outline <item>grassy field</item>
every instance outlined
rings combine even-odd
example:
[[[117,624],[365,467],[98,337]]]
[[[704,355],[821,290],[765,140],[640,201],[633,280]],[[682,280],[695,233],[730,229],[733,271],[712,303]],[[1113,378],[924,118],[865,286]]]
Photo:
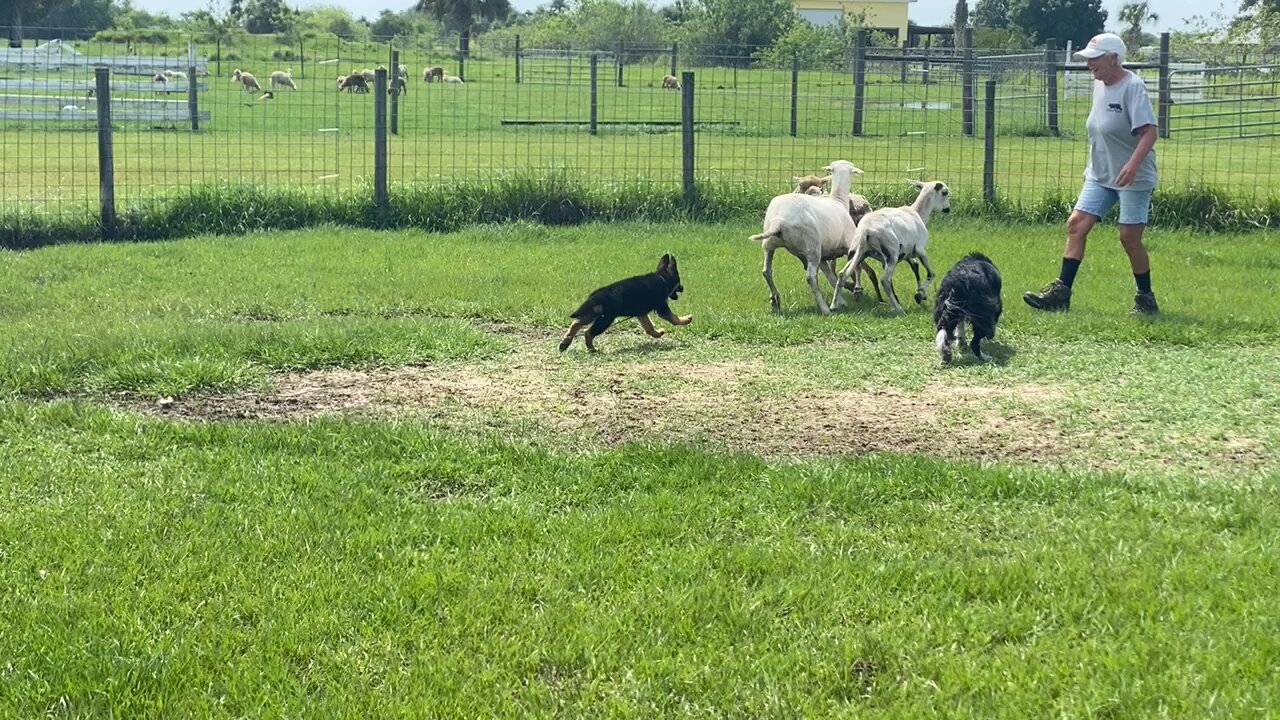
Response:
[[[564,173],[598,182],[679,184],[682,166],[679,93],[659,88],[666,61],[624,66],[623,87],[617,87],[613,65],[602,67],[597,107],[601,128],[595,137],[587,133],[591,99],[581,60],[571,83],[533,80],[569,80],[529,60],[524,83],[514,83],[514,60],[493,55],[466,64],[465,86],[426,85],[419,80],[422,67],[436,63],[458,70],[447,55],[404,51],[414,81],[396,108],[397,133],[389,139],[388,164],[393,193],[400,182],[448,183],[463,178],[501,178],[514,173]],[[695,172],[700,181],[786,189],[793,175],[815,172],[835,158],[847,158],[868,172],[860,182],[867,188],[894,187],[905,177],[943,178],[964,194],[979,198],[982,189],[984,116],[980,81],[972,136],[965,136],[960,77],[953,68],[935,67],[929,85],[899,82],[895,63],[874,63],[866,91],[864,136],[851,136],[853,86],[848,74],[835,68],[800,72],[796,100],[797,132],[790,136],[791,83],[790,70],[696,67],[695,118],[700,124],[695,146]],[[182,127],[120,126],[114,141],[116,196],[122,206],[179,195],[195,184],[240,181],[304,188],[333,196],[365,188],[373,171],[372,98],[336,92],[332,78],[339,72],[386,62],[385,49],[371,46],[309,49],[306,60],[270,60],[267,49],[209,65],[214,73],[198,104],[213,115],[197,135]],[[1227,84],[1209,93],[1213,105],[1174,105],[1171,137],[1156,145],[1164,189],[1207,187],[1256,206],[1274,202],[1271,178],[1276,138],[1240,138],[1255,133],[1271,133],[1280,119],[1280,109],[1259,86]],[[999,195],[1009,202],[1036,203],[1049,194],[1076,190],[1087,154],[1083,128],[1089,97],[1061,97],[1059,137],[1047,135],[1042,76],[1024,71],[1003,75],[997,89],[995,181]],[[41,212],[77,214],[95,209],[99,188],[96,135],[87,123],[0,124],[0,151],[8,161],[0,179],[0,203]],[[265,81],[272,68],[290,66],[302,90],[278,92],[274,101],[260,102],[226,77],[241,64]],[[51,98],[49,110],[80,101],[75,96]],[[554,121],[558,125],[514,125],[504,121]],[[92,80],[64,73],[56,80]]]
[[[1061,230],[941,218],[932,224],[934,259],[941,271],[972,248],[991,254],[1004,272],[1006,311],[991,362],[938,367],[926,307],[897,318],[865,301],[829,319],[817,316],[797,263],[777,263],[783,310],[770,311],[751,223],[478,226],[452,235],[328,229],[127,245],[64,246],[0,256],[0,616],[0,716],[705,716],[1260,717],[1277,705],[1280,437],[1274,247],[1268,236],[1151,231],[1154,280],[1165,314],[1148,322],[1126,316],[1134,290],[1112,226],[1096,230],[1069,315],[1034,315],[1017,297],[1055,274]],[[666,251],[678,255],[686,291],[676,306],[695,321],[655,341],[624,321],[600,338],[601,355],[555,349],[570,309],[598,283],[647,269]]]

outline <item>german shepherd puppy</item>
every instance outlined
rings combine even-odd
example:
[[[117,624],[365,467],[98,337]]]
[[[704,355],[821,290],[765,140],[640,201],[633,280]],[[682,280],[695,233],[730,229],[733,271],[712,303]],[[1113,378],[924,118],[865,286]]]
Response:
[[[983,254],[974,252],[968,255],[953,266],[942,279],[937,296],[933,313],[936,331],[935,345],[943,363],[952,361],[952,342],[956,340],[964,344],[964,324],[967,319],[974,334],[969,348],[978,359],[988,362],[991,358],[980,351],[981,339],[994,339],[997,324],[1002,313],[1001,289],[1002,285],[1000,274],[992,261]]]
[[[684,291],[679,275],[676,258],[669,254],[663,254],[655,272],[626,278],[595,290],[571,316],[574,321],[558,346],[561,352],[569,348],[578,330],[589,325],[583,337],[588,351],[597,352],[592,340],[604,332],[618,317],[636,317],[645,331],[654,338],[662,337],[667,331],[655,328],[648,314],[654,312],[674,326],[688,325],[692,320],[692,316],[677,316],[670,310],[667,300],[678,300],[678,294]]]

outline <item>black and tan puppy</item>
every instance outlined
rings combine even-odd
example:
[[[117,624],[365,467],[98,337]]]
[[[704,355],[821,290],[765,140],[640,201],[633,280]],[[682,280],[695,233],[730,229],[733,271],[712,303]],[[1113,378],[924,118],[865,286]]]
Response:
[[[597,352],[592,340],[603,333],[618,317],[636,317],[645,331],[654,338],[663,336],[667,331],[655,328],[648,315],[653,311],[674,326],[689,325],[693,316],[678,317],[669,309],[668,300],[676,300],[683,290],[675,257],[664,253],[655,272],[626,278],[593,291],[579,308],[569,316],[574,320],[558,347],[563,352],[568,348],[579,330],[589,325],[583,337],[588,351]]]
[[[1002,313],[1002,280],[997,268],[984,254],[974,252],[966,256],[948,271],[941,282],[935,301],[934,316],[936,333],[935,344],[943,363],[950,362],[953,356],[952,343],[957,340],[964,344],[964,322],[969,321],[973,332],[970,348],[977,358],[988,362],[991,358],[981,352],[980,343],[982,339],[994,339],[998,322]]]

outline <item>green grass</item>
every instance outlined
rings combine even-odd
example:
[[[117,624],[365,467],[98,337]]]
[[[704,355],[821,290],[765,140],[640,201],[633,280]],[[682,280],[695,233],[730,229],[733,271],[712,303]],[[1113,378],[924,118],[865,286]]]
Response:
[[[1152,322],[1126,317],[1134,291],[1112,225],[1095,230],[1069,315],[1034,315],[1017,296],[1054,276],[1062,229],[938,216],[930,243],[939,272],[973,248],[993,256],[1004,274],[1006,311],[992,363],[938,368],[925,307],[898,318],[865,302],[828,319],[817,315],[797,264],[783,256],[775,266],[784,309],[769,310],[753,223],[486,225],[447,234],[326,228],[146,244],[70,245],[0,254],[0,635],[0,716],[709,716],[1258,717],[1276,705],[1277,612],[1280,391],[1272,240],[1266,235],[1149,230],[1156,289],[1166,313]],[[568,312],[595,285],[648,268],[667,250],[678,254],[686,292],[675,306],[696,320],[655,341],[624,321],[600,338],[601,355],[554,349]],[[277,420],[233,419],[249,400],[277,398]],[[300,412],[321,393],[342,391],[326,414]],[[817,426],[783,437],[808,412],[847,432]],[[422,383],[388,398],[387,377]],[[176,418],[153,406],[163,395],[175,395]]]

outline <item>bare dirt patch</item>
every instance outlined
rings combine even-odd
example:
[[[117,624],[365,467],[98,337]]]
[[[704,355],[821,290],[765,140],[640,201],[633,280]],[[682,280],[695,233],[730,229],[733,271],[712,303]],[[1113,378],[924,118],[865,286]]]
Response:
[[[366,370],[331,370],[277,375],[270,391],[192,395],[166,405],[137,407],[161,415],[193,419],[249,419],[288,420],[334,415],[415,417],[453,428],[494,430],[525,439],[578,447],[641,440],[688,443],[779,458],[870,452],[921,453],[956,459],[1057,464],[1067,459],[1069,446],[1046,409],[1063,391],[1049,386],[973,387],[932,385],[917,392],[890,387],[847,390],[779,386],[779,378],[754,360],[698,364],[645,358],[624,363],[566,364],[544,355],[519,355],[491,364],[451,364]]]

